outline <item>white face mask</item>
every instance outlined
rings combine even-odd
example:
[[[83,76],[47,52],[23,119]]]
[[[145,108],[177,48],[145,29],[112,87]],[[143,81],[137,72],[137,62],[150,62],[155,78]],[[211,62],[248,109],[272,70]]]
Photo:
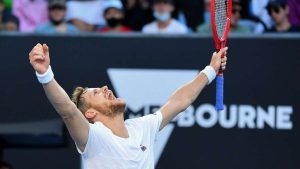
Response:
[[[171,13],[170,12],[166,12],[162,14],[161,14],[156,11],[155,10],[153,14],[156,19],[161,22],[164,22],[170,19],[171,17]]]

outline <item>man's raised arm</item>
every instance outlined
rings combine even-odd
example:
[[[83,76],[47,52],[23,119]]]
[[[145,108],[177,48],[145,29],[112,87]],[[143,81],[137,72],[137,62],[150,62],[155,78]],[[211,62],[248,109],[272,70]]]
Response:
[[[55,109],[64,121],[67,127],[69,132],[76,143],[80,150],[84,151],[88,138],[89,128],[89,124],[81,112],[77,108],[75,104],[71,101],[69,97],[60,85],[56,81],[53,77],[53,74],[50,65],[49,49],[46,44],[42,45],[38,43],[32,50],[29,54],[29,59],[31,64],[35,70],[40,82],[42,83],[46,94],[49,100]]]
[[[223,48],[219,53],[214,53],[211,60],[210,66],[206,67],[196,78],[184,85],[175,91],[175,93],[171,96],[167,102],[161,109],[161,111],[163,118],[162,122],[160,126],[160,130],[164,127],[175,117],[181,112],[188,108],[195,100],[199,95],[206,85],[212,81],[215,77],[217,72],[221,67],[224,71],[225,69],[227,57],[225,56],[222,60],[221,57],[222,54],[226,54],[227,48]]]

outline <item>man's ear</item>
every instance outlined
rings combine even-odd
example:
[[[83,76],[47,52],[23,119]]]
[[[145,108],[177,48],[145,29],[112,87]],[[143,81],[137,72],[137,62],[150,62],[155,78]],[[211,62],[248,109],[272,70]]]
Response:
[[[97,115],[97,111],[93,109],[88,109],[84,114],[84,115],[88,120],[92,119]]]

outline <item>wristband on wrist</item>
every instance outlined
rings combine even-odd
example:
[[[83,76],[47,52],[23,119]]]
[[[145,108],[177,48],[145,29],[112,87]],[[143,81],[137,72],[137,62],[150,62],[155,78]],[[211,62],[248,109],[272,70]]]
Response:
[[[42,84],[46,84],[50,82],[54,77],[54,75],[50,65],[49,64],[48,70],[43,74],[39,74],[37,71],[36,74],[37,78],[40,83]]]
[[[216,73],[213,67],[211,66],[206,66],[205,69],[204,68],[201,72],[205,74],[207,76],[208,80],[208,84],[206,85],[208,85],[215,79],[216,75]]]

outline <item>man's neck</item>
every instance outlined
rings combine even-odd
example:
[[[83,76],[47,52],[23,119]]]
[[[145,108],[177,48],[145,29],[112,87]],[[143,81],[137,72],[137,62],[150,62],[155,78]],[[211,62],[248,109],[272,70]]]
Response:
[[[164,29],[169,26],[172,20],[173,19],[170,19],[164,22],[161,22],[157,21],[157,22],[159,29]]]
[[[110,117],[106,116],[102,117],[100,121],[108,128],[112,131],[114,135],[119,136],[117,137],[128,138],[129,136],[128,131],[125,125],[124,118],[124,113],[121,113],[114,117]]]
[[[287,18],[281,23],[280,24],[276,24],[276,26],[275,26],[277,31],[280,32],[288,31],[290,29],[291,25]]]

